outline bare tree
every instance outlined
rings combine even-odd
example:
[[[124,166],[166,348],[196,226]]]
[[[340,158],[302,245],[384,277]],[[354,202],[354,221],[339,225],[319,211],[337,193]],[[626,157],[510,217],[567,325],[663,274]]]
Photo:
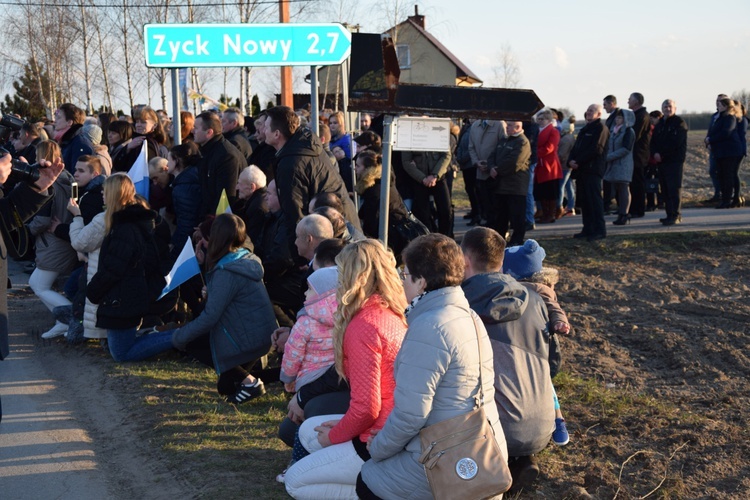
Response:
[[[496,56],[497,64],[492,67],[493,75],[492,83],[502,88],[519,88],[521,81],[521,74],[519,61],[515,55],[510,44],[506,42],[501,47]]]
[[[94,6],[93,0],[91,7],[94,14],[93,23],[97,34],[98,50],[103,78],[105,97],[109,107],[109,112],[114,113],[113,99],[108,74],[108,62],[105,61],[105,51],[101,31],[101,19],[98,13],[98,8]]]
[[[80,20],[82,40],[83,59],[84,67],[84,78],[86,97],[86,110],[87,114],[93,114],[91,79],[89,64],[89,39],[87,29],[87,13],[83,3],[79,3],[80,13]]]

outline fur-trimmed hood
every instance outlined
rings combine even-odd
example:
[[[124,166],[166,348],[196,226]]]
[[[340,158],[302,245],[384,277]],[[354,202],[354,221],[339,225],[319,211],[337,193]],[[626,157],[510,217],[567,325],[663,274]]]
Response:
[[[524,279],[522,279],[517,281],[522,281],[536,283],[541,283],[548,286],[552,288],[559,282],[559,272],[556,268],[544,267],[541,270]]]
[[[382,177],[382,166],[377,166],[375,167],[371,167],[366,169],[361,176],[358,176],[357,182],[355,188],[358,194],[362,195],[366,190],[374,186]]]

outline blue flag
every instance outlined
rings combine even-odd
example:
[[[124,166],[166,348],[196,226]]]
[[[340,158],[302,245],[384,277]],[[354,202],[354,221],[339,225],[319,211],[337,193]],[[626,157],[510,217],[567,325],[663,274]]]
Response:
[[[150,185],[150,179],[148,167],[147,146],[147,140],[144,139],[141,151],[138,157],[131,168],[128,172],[128,175],[133,182],[135,186],[136,193],[149,201]]]
[[[165,277],[166,285],[159,299],[178,287],[194,276],[200,274],[200,269],[199,264],[195,255],[191,240],[188,239],[183,249],[179,255],[168,275]]]

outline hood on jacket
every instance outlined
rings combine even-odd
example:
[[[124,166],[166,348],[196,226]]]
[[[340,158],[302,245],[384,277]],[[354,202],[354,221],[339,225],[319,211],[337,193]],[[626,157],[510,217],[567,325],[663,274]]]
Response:
[[[529,296],[528,290],[509,275],[498,272],[475,275],[464,281],[461,286],[471,307],[480,317],[486,325],[508,322],[519,319],[527,307]]]
[[[334,289],[314,298],[313,300],[306,302],[299,314],[305,314],[320,324],[329,327],[333,327],[335,322],[334,315],[337,308],[336,290]]]
[[[277,154],[279,159],[288,156],[301,156],[316,157],[320,155],[324,152],[322,144],[318,138],[312,134],[311,130],[304,128],[300,128],[293,134]]]
[[[634,112],[629,109],[621,109],[622,115],[623,113],[624,123],[625,127],[633,127],[635,123],[635,116]]]
[[[138,203],[132,203],[119,211],[114,213],[112,218],[113,226],[121,224],[132,223],[141,225],[148,233],[153,233],[155,226],[155,221],[158,214],[154,211],[144,207]]]
[[[210,272],[212,274],[221,269],[241,276],[254,281],[262,281],[263,275],[263,268],[259,258],[248,250],[244,248],[232,254],[229,254],[222,258]]]

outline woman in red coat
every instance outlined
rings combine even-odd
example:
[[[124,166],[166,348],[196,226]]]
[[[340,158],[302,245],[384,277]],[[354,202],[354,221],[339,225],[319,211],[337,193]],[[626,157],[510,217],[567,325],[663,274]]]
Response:
[[[284,479],[288,493],[295,499],[331,499],[356,497],[355,488],[356,480],[362,466],[370,457],[366,447],[368,437],[383,427],[394,405],[394,362],[406,332],[404,311],[407,306],[402,283],[397,273],[395,258],[378,240],[366,239],[346,246],[335,260],[339,269],[336,319],[333,336],[335,353],[335,366],[339,376],[348,381],[351,389],[351,403],[345,415],[325,415],[304,420],[299,431],[300,442],[310,454],[292,465],[286,472]]]
[[[555,222],[556,218],[557,199],[559,194],[559,181],[562,177],[562,170],[558,154],[558,147],[560,140],[560,133],[552,123],[553,118],[551,110],[545,109],[538,113],[536,119],[540,130],[537,142],[538,157],[534,175],[534,199],[542,205],[542,216],[538,223],[550,223]]]

